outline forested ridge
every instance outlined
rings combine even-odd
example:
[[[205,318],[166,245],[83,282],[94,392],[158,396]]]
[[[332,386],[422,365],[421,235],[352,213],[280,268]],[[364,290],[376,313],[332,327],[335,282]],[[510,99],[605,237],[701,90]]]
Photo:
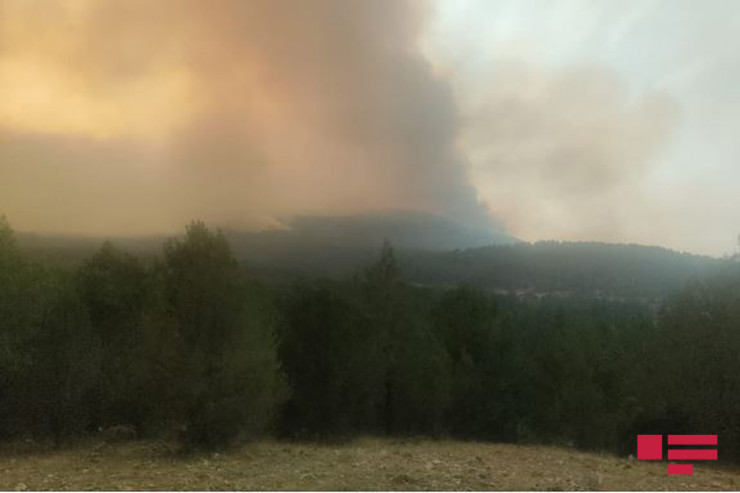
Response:
[[[677,252],[663,248],[637,245],[588,242],[519,242],[501,233],[483,233],[439,217],[422,214],[363,215],[343,217],[302,217],[289,224],[291,228],[252,232],[225,230],[224,235],[231,246],[234,256],[249,272],[252,277],[271,283],[320,278],[347,279],[376,259],[378,246],[387,238],[393,243],[398,265],[406,282],[416,285],[447,287],[465,284],[489,291],[537,296],[546,293],[568,296],[614,298],[657,302],[669,293],[681,288],[688,279],[709,276],[723,268],[720,259]],[[95,252],[104,240],[95,238],[17,233],[18,245],[25,256],[74,268]],[[151,259],[160,255],[165,236],[115,238],[115,245],[144,259]]]
[[[740,459],[740,271],[736,259],[714,260],[712,269],[678,271],[671,283],[645,287],[640,296],[593,296],[610,271],[634,270],[633,279],[650,275],[627,258],[617,266],[603,266],[582,251],[567,255],[564,245],[531,246],[532,251],[508,250],[484,270],[465,264],[467,257],[493,254],[487,249],[415,257],[407,250],[399,260],[388,242],[373,261],[350,276],[288,278],[274,283],[238,260],[225,235],[197,221],[188,225],[185,236],[166,240],[158,255],[137,256],[106,242],[80,263],[55,262],[22,252],[8,223],[0,223],[0,440],[28,438],[58,442],[124,425],[139,435],[174,439],[187,449],[215,449],[267,435],[294,439],[337,440],[361,435],[450,437],[508,442],[569,444],[590,449],[633,454],[636,433],[695,433],[720,435],[722,459]],[[485,281],[531,264],[533,277],[517,287],[532,288],[542,296],[496,293]],[[425,268],[425,280],[412,270],[435,259],[467,265],[456,279],[436,283],[433,268]],[[569,296],[553,295],[570,272],[589,289],[569,289]],[[563,259],[548,266],[537,252],[555,248]],[[644,250],[643,266],[658,264],[653,250]],[[551,277],[537,277],[536,272],[552,272]],[[646,296],[660,305],[644,303]]]

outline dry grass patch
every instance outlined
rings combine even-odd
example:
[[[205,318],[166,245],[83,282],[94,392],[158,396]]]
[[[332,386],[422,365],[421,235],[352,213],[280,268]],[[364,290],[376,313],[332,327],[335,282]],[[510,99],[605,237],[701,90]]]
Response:
[[[696,465],[694,476],[667,476],[665,463],[640,462],[623,458],[553,447],[447,441],[363,439],[342,445],[329,445],[267,441],[248,445],[228,453],[180,457],[166,444],[142,441],[123,443],[88,442],[57,451],[44,452],[8,447],[0,451],[0,489],[9,490],[399,490],[740,490],[740,470],[716,466]]]

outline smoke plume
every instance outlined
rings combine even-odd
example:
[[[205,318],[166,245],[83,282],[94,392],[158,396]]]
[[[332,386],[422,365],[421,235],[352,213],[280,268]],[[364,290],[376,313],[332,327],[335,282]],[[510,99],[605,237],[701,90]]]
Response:
[[[233,227],[265,227],[297,214],[347,214],[399,209],[432,212],[479,225],[489,223],[488,213],[478,201],[455,141],[460,125],[451,87],[436,76],[416,46],[426,15],[424,4],[392,0],[349,2],[341,0],[249,1],[232,0],[86,1],[73,2],[2,2],[0,45],[0,207],[20,229],[103,234],[136,234],[177,230],[192,217]]]

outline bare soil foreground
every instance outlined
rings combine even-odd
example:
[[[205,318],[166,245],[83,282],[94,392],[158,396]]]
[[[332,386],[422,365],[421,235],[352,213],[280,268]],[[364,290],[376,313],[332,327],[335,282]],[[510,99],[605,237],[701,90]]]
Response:
[[[472,443],[449,441],[364,439],[343,445],[312,445],[269,441],[248,445],[229,453],[193,456],[185,458],[175,456],[166,445],[150,442],[106,443],[86,443],[58,451],[44,453],[11,447],[0,449],[0,490],[372,490],[740,490],[740,469],[711,465],[695,465],[693,476],[667,476],[665,462],[655,463],[552,447]]]

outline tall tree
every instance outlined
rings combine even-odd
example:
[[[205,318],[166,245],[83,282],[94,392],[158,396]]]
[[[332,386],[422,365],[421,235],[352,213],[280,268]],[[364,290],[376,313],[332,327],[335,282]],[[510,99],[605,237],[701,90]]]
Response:
[[[500,436],[498,405],[498,369],[501,365],[498,343],[498,327],[496,306],[492,300],[482,292],[473,288],[463,286],[443,293],[433,310],[434,331],[443,343],[451,362],[452,394],[452,402],[448,412],[448,422],[452,432],[464,436],[481,438],[486,437],[491,438]]]
[[[442,416],[449,397],[448,361],[439,341],[429,328],[429,311],[415,291],[404,283],[391,244],[387,240],[383,243],[378,260],[364,271],[360,281],[368,320],[376,342],[370,347],[376,348],[375,365],[382,381],[383,395],[378,401],[379,406],[378,413],[382,429],[389,434],[399,433],[438,432],[442,427]]]
[[[261,432],[270,422],[277,404],[284,394],[282,376],[276,354],[273,319],[263,311],[266,307],[250,304],[249,291],[227,241],[221,232],[211,233],[202,222],[193,222],[187,228],[185,238],[172,240],[165,244],[164,277],[167,306],[183,342],[187,363],[185,370],[186,385],[181,386],[186,407],[186,441],[195,446],[219,447],[241,438]]]
[[[90,317],[90,322],[100,342],[102,354],[100,382],[91,399],[94,407],[96,426],[108,426],[118,424],[129,424],[141,427],[144,423],[149,401],[142,399],[141,387],[144,383],[140,370],[143,364],[142,359],[143,320],[146,305],[151,297],[147,272],[141,261],[132,255],[115,249],[110,242],[105,242],[97,252],[85,262],[79,270],[77,278],[78,291]]]

